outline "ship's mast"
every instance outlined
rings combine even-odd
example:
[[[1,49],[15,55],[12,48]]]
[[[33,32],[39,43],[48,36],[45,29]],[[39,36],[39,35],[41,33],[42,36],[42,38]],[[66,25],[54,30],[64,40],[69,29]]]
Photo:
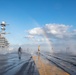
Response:
[[[6,33],[5,29],[6,31],[6,25],[9,25],[5,23],[7,22],[3,21],[2,21],[0,25],[1,27],[0,37],[5,39],[4,42],[5,44],[6,42],[5,46],[9,46],[9,44],[5,37],[6,34],[8,34],[10,33]]]
[[[5,21],[2,21],[0,25],[1,25],[1,34],[0,32],[1,36],[3,36],[8,33],[5,32],[6,28],[5,28],[7,24],[6,23]]]
[[[0,37],[0,53],[4,54],[8,52],[9,45],[8,41],[5,36],[6,34],[10,34],[8,33],[6,33],[5,29],[6,31],[6,24],[7,26],[6,22],[2,21],[0,25],[1,26]]]

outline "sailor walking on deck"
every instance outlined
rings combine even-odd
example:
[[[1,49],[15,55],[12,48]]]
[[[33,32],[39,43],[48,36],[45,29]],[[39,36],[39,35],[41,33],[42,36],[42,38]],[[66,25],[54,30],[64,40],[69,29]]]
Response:
[[[22,49],[20,46],[18,49],[18,53],[19,59],[21,59]]]
[[[40,44],[38,47],[38,55],[40,55]]]

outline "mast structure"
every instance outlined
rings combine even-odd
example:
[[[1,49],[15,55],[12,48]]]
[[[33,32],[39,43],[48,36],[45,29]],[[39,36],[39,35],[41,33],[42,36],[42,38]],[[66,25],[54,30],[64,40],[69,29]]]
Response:
[[[0,37],[0,53],[4,53],[8,51],[7,50],[9,46],[9,44],[5,36],[5,35],[9,33],[6,33],[5,29],[6,31],[6,25],[9,25],[5,23],[7,22],[2,21],[0,25],[1,26]]]
[[[5,36],[4,35],[9,33],[6,33],[6,30],[5,32],[6,28],[5,29],[6,25],[9,25],[5,23],[7,22],[3,21],[2,21],[0,25],[1,25],[1,35]]]

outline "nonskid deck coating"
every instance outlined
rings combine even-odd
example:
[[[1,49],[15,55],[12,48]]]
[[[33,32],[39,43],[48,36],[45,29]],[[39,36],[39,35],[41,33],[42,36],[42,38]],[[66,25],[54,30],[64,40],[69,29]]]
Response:
[[[53,64],[50,64],[49,61],[43,59],[42,57],[38,56],[33,56],[33,60],[34,60],[40,75],[69,75],[69,74],[58,67]]]

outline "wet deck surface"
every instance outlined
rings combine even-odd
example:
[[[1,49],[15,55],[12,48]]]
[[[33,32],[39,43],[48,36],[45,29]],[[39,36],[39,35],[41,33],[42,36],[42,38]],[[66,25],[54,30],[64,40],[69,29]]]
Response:
[[[65,55],[59,54],[55,55],[57,54],[52,54],[54,55],[47,53],[42,53],[38,56],[37,54],[31,56],[30,54],[24,53],[22,54],[21,59],[18,58],[18,54],[16,53],[11,53],[13,54],[1,55],[0,56],[0,75],[76,75],[76,56]]]
[[[35,64],[36,64],[40,75],[70,75],[64,71],[53,64],[52,63],[48,63],[50,62],[45,59],[45,61],[42,57],[38,56],[33,56],[33,58],[35,62]]]
[[[36,67],[35,63],[32,58],[30,54],[24,53],[22,54],[21,59],[18,58],[18,54],[17,53],[15,54],[1,55],[0,56],[0,75],[39,75],[39,73]]]

